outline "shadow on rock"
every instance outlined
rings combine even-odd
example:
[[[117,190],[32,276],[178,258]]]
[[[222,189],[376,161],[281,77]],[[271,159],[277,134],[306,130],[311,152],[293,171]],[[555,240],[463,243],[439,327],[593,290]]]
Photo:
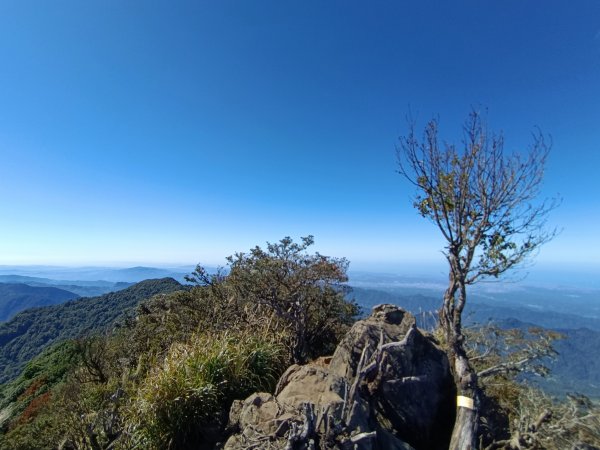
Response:
[[[255,393],[243,401],[235,401],[230,412],[229,430],[232,434],[223,447],[228,450],[243,449],[306,449],[439,450],[448,448],[455,412],[454,402],[456,394],[447,357],[431,338],[415,328],[415,319],[411,314],[393,305],[377,305],[369,317],[356,323],[341,342],[331,358],[322,358],[305,366],[292,365],[280,378],[275,394]]]

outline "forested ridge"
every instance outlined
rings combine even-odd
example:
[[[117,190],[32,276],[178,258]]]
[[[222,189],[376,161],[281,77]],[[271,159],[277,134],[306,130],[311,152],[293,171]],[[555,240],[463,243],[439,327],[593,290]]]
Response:
[[[111,327],[118,318],[122,318],[141,301],[159,293],[167,293],[182,289],[182,285],[173,279],[166,278],[159,280],[148,280],[137,284],[124,290],[95,297],[75,299],[65,303],[44,307],[33,308],[23,311],[7,322],[0,324],[0,382],[6,381],[17,375],[23,364],[54,343],[92,333],[100,333]]]
[[[70,291],[51,286],[41,287],[36,287],[18,283],[0,283],[0,323],[10,319],[17,313],[25,309],[62,303],[68,300],[77,298],[79,295]]]

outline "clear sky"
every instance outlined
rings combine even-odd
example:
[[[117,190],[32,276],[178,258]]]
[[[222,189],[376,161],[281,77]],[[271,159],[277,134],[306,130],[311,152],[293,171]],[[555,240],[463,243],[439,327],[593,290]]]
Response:
[[[151,264],[222,263],[226,255],[287,236],[315,235],[317,250],[330,255],[348,257],[356,268],[439,260],[442,243],[432,226],[419,217],[411,206],[412,189],[395,172],[396,138],[406,132],[406,115],[410,108],[421,124],[438,115],[444,137],[458,139],[461,124],[472,105],[486,105],[491,128],[505,132],[508,150],[527,146],[534,125],[552,135],[554,144],[546,175],[546,194],[562,194],[563,204],[549,219],[564,232],[538,255],[541,262],[600,264],[600,0],[413,1],[244,1],[2,0],[0,8],[0,264]]]

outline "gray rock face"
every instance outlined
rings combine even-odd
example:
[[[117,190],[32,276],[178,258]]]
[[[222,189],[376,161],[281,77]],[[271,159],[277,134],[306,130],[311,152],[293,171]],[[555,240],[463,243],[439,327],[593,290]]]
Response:
[[[446,354],[415,328],[411,328],[402,341],[383,345],[384,350],[377,371],[370,372],[365,378],[365,384],[372,412],[379,423],[389,424],[386,429],[401,437],[414,447],[420,449],[448,448],[449,431],[453,428],[455,409],[455,388]]]
[[[235,402],[230,413],[230,428],[238,431],[230,437],[224,448],[230,450],[249,448],[280,449],[363,449],[434,450],[447,448],[454,419],[455,390],[446,355],[433,341],[416,329],[414,316],[391,304],[374,307],[371,316],[355,324],[340,344],[330,361],[290,367],[281,377],[274,395],[262,393],[254,394],[242,402]]]
[[[384,344],[402,340],[406,334],[416,323],[413,315],[393,305],[384,304],[373,307],[371,315],[365,319],[355,323],[337,347],[329,366],[331,372],[346,378],[350,381],[354,381],[358,364],[364,350],[366,359],[370,359],[375,351],[380,341]]]
[[[335,411],[342,409],[347,388],[347,381],[341,377],[335,375],[329,372],[327,368],[308,364],[303,366],[292,365],[281,378],[285,383],[279,383],[276,390],[277,400],[285,404],[300,408],[303,403],[311,403],[318,409],[327,407]]]

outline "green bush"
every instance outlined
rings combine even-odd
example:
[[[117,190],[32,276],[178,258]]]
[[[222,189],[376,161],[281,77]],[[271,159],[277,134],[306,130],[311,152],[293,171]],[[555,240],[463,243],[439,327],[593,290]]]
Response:
[[[325,256],[318,253],[310,254],[308,248],[314,244],[314,236],[306,236],[298,244],[288,236],[275,243],[267,243],[266,248],[254,247],[247,253],[237,253],[227,258],[228,270],[211,275],[200,265],[187,279],[203,289],[195,292],[206,297],[209,313],[222,325],[245,323],[252,327],[262,327],[266,321],[285,333],[290,362],[303,364],[312,359],[332,353],[336,345],[348,330],[360,312],[358,305],[345,297],[349,291],[347,271],[349,263],[346,259]]]
[[[284,370],[285,353],[276,336],[270,336],[266,333],[253,335],[249,333],[227,333],[220,335],[195,335],[189,343],[178,343],[173,345],[167,355],[162,366],[151,371],[141,385],[127,412],[132,428],[130,432],[134,443],[145,448],[190,448],[216,440],[225,424],[228,411],[234,399],[241,399],[255,391],[272,390],[280,374]]]

